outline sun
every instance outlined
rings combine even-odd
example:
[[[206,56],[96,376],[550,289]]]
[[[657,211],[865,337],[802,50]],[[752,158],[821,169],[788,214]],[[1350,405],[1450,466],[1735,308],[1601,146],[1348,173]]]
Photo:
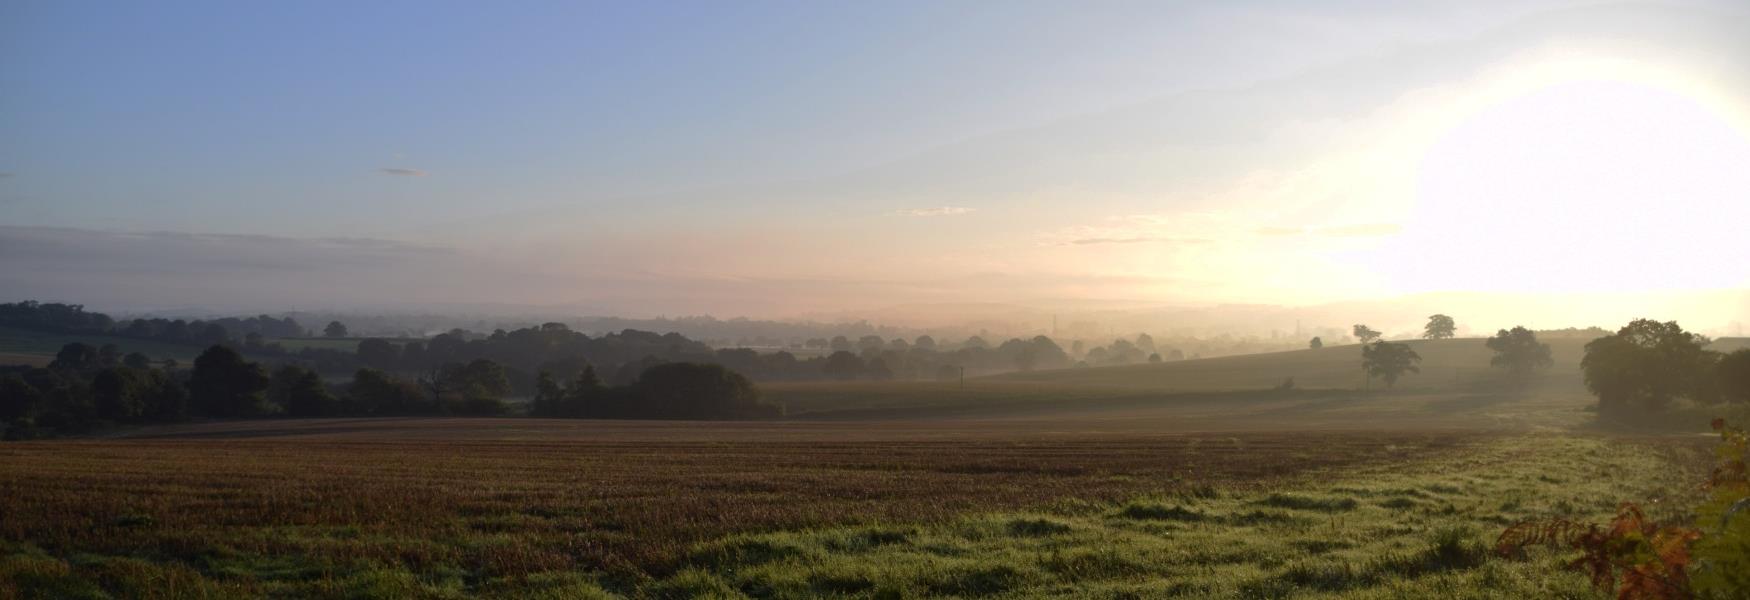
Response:
[[[1596,60],[1539,64],[1524,68],[1461,101],[1422,150],[1402,236],[1381,248],[1377,263],[1392,287],[1405,292],[1463,289],[1528,293],[1722,289],[1750,287],[1745,235],[1750,231],[1750,128],[1744,127],[1745,99],[1711,89],[1700,79],[1630,61]]]

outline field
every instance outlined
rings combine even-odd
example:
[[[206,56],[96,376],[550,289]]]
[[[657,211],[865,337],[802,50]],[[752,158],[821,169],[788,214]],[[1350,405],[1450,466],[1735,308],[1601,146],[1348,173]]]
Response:
[[[1526,388],[1506,386],[1465,364],[1485,355],[1463,341],[1422,343],[1426,372],[1388,392],[1311,386],[1354,371],[1354,347],[1121,368],[1031,373],[947,383],[819,383],[764,386],[792,410],[788,420],[726,423],[517,419],[330,419],[197,423],[113,432],[101,438],[0,444],[0,597],[555,597],[1109,597],[1594,597],[1583,575],[1561,569],[1562,554],[1540,551],[1524,562],[1497,558],[1484,550],[1496,532],[1518,520],[1557,516],[1601,520],[1620,501],[1638,501],[1662,518],[1684,518],[1708,463],[1704,435],[1627,436],[1590,430],[1586,397],[1568,363]],[[1296,390],[1269,390],[1277,372],[1310,383]],[[1246,369],[1273,374],[1253,382]]]

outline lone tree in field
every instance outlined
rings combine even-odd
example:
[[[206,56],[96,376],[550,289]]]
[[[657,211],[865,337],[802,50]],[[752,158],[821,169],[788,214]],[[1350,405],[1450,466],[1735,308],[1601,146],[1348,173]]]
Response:
[[[1363,368],[1369,381],[1374,377],[1381,377],[1386,383],[1388,388],[1393,387],[1400,376],[1406,373],[1419,373],[1420,356],[1407,344],[1396,344],[1383,341],[1379,341],[1362,348]]]
[[[1456,328],[1455,322],[1453,318],[1447,315],[1441,314],[1437,314],[1429,316],[1429,321],[1426,325],[1423,337],[1426,339],[1449,339],[1454,337]]]
[[[1370,328],[1364,324],[1355,324],[1352,328],[1353,335],[1363,344],[1368,344],[1380,337],[1381,333]]]
[[[1599,414],[1606,416],[1619,415],[1631,409],[1661,410],[1678,397],[1694,398],[1708,391],[1707,377],[1719,355],[1703,348],[1710,341],[1704,336],[1684,331],[1676,322],[1659,322],[1648,319],[1638,319],[1623,327],[1616,334],[1599,338],[1587,344],[1581,364],[1586,385],[1599,399]]]
[[[338,321],[332,321],[324,328],[324,333],[325,337],[334,338],[343,338],[348,336],[348,329],[344,324]]]
[[[1517,326],[1510,330],[1499,330],[1495,336],[1486,340],[1485,345],[1496,353],[1489,363],[1494,367],[1505,368],[1514,379],[1522,380],[1530,375],[1535,369],[1553,367],[1553,360],[1550,346],[1546,343],[1540,343],[1534,332],[1522,326]]]
[[[1314,349],[1318,349],[1323,347],[1323,343],[1320,337],[1315,336],[1310,340],[1309,344],[1309,348]]]

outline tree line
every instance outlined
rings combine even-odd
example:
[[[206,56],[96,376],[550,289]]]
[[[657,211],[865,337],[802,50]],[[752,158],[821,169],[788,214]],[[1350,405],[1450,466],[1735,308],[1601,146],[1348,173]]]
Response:
[[[8,439],[74,434],[112,425],[164,423],[206,418],[472,415],[491,416],[517,412],[505,399],[513,391],[503,366],[486,358],[444,364],[416,378],[373,368],[359,368],[346,383],[330,383],[314,370],[293,363],[270,368],[222,344],[204,350],[187,369],[155,365],[138,354],[118,355],[79,342],[65,345],[48,367],[0,367],[0,426]],[[669,362],[646,369],[625,386],[605,385],[588,366],[565,387],[555,384],[551,374],[542,373],[528,411],[532,416],[598,418],[685,419],[738,419],[780,416],[781,408],[763,403],[758,388],[747,378],[718,364]]]
[[[1613,333],[1594,328],[1555,331],[1558,337],[1585,335],[1594,338],[1585,345],[1581,368],[1584,384],[1598,399],[1597,411],[1602,418],[1617,420],[1669,410],[1682,400],[1698,406],[1750,405],[1750,347],[1726,353],[1706,349],[1712,341],[1705,336],[1684,330],[1677,322],[1636,319]],[[1536,332],[1517,325],[1483,341],[1494,353],[1490,365],[1504,370],[1512,382],[1525,383],[1538,370],[1555,365],[1549,344],[1539,341]],[[1362,339],[1362,368],[1369,381],[1377,376],[1390,388],[1403,374],[1419,372],[1420,357],[1409,345],[1382,340],[1379,333],[1360,323],[1353,327],[1357,338]],[[1433,315],[1424,331],[1427,339],[1451,339],[1456,326],[1450,316]],[[1315,349],[1322,345],[1316,337],[1308,344]]]

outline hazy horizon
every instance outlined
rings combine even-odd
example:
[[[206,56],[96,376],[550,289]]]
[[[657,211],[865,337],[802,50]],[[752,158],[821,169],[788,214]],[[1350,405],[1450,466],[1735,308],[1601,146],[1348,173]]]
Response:
[[[463,5],[119,6],[97,13],[59,4],[8,4],[0,16],[0,284],[11,296],[133,310],[194,307],[242,311],[448,306],[552,307],[580,315],[713,315],[774,318],[893,313],[924,323],[984,303],[1066,312],[1250,305],[1296,307],[1375,303],[1410,308],[1433,296],[1463,300],[1441,309],[1477,326],[1613,326],[1642,315],[1721,332],[1750,320],[1750,269],[1740,243],[1750,200],[1750,11],[1733,2],[1392,4],[1106,5],[1005,4],[999,9],[912,3],[871,6],[534,6],[514,14]]]

